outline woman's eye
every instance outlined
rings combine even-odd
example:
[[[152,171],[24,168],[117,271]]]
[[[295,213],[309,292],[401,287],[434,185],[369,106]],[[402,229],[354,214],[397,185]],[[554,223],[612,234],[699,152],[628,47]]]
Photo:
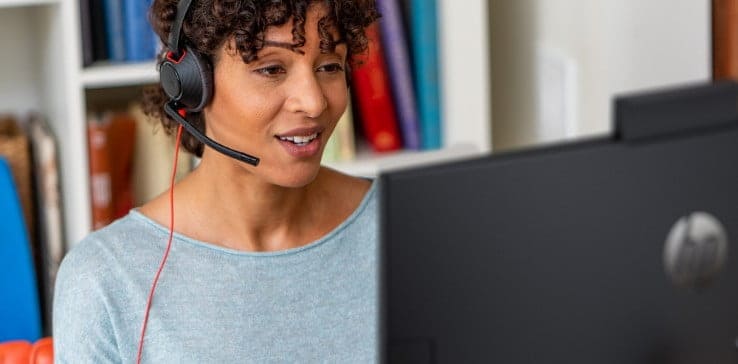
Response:
[[[321,66],[318,70],[322,72],[334,73],[338,72],[343,71],[343,68],[341,64],[335,63],[333,64],[329,64]]]
[[[260,74],[266,76],[277,76],[277,75],[285,73],[285,69],[283,67],[276,65],[271,65],[273,66],[268,66],[260,68],[256,70],[255,71]]]

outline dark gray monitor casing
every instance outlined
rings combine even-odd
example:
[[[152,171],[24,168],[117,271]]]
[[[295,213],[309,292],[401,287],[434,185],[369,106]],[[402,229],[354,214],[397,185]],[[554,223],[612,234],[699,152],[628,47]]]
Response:
[[[738,160],[738,84],[725,82],[620,97],[616,99],[613,136],[388,173],[380,175],[382,256],[381,337],[383,362],[417,363],[738,363]],[[712,216],[724,233],[722,251],[716,230],[702,213]]]

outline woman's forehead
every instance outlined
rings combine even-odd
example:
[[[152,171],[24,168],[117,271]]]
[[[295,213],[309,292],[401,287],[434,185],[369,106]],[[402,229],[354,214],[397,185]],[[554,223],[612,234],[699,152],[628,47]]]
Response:
[[[320,35],[320,23],[322,19],[326,19],[329,15],[329,9],[323,2],[317,2],[310,5],[306,11],[303,27],[306,38],[309,32],[315,35]],[[264,40],[275,42],[295,44],[294,27],[294,16],[288,19],[284,24],[268,26],[264,31]],[[338,30],[333,22],[329,22],[325,24],[331,27],[325,30],[336,40],[338,36]]]

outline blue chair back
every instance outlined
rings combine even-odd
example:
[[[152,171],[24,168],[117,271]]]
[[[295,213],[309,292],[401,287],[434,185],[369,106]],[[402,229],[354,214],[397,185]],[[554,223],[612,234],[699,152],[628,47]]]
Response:
[[[41,337],[41,318],[38,288],[33,260],[31,254],[28,236],[18,195],[8,163],[4,158],[0,157],[0,342],[11,340],[25,340],[34,342]]]

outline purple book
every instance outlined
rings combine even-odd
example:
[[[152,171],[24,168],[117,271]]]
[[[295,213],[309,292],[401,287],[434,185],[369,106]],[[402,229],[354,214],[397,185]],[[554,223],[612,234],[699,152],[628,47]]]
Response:
[[[410,60],[401,11],[396,0],[376,0],[382,16],[379,21],[382,41],[392,86],[392,92],[395,101],[400,128],[405,148],[415,150],[420,149],[420,134],[415,92],[413,87],[412,72],[410,66]]]

